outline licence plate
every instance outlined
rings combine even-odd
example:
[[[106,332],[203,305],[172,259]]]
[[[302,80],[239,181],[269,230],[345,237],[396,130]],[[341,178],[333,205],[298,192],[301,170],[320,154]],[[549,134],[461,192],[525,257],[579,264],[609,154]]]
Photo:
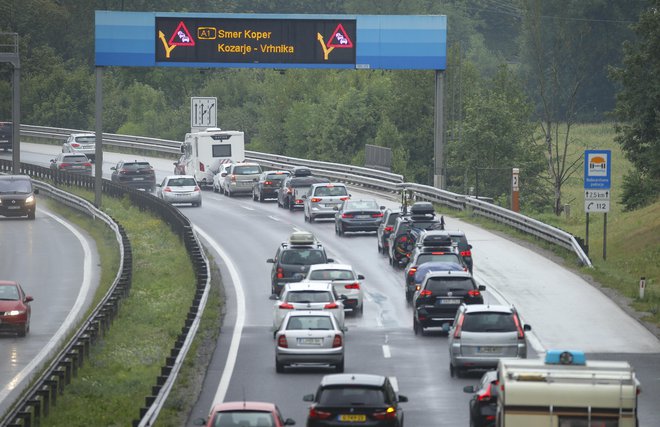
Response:
[[[364,414],[343,414],[339,415],[339,421],[356,422],[365,422],[366,420],[366,415]]]
[[[71,168],[74,169],[80,169],[84,167],[83,165],[72,165]]]
[[[499,351],[498,347],[483,346],[482,347],[478,347],[477,350],[478,353],[486,353],[491,354],[500,352]]]
[[[454,305],[462,303],[460,299],[438,299],[437,301],[436,299],[436,304],[439,305],[451,304]]]
[[[356,219],[369,219],[370,217],[370,215],[356,215]]]
[[[136,181],[141,181],[145,179],[142,177],[134,177],[133,180]]]
[[[20,209],[20,206],[8,206],[9,211],[10,210],[15,209]]]
[[[298,338],[298,343],[304,345],[321,345],[322,343],[322,339],[320,338]]]

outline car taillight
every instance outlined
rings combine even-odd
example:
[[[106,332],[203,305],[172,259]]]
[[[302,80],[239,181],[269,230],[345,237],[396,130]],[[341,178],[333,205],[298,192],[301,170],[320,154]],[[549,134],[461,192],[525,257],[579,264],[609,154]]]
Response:
[[[277,278],[280,279],[284,278],[283,268],[282,267],[278,267],[277,270]]]
[[[61,163],[59,167],[60,169],[70,166],[70,164],[66,163]]]
[[[83,164],[85,165],[83,166],[87,167],[91,167],[93,165],[89,162],[87,162]]]
[[[468,293],[469,296],[472,297],[477,297],[481,295],[479,290],[469,290]]]
[[[408,276],[414,276],[417,270],[417,267],[411,267],[408,272]]]
[[[332,347],[334,348],[341,347],[342,345],[342,339],[341,335],[337,334],[336,334],[333,340]]]
[[[341,197],[340,199],[341,201],[345,201],[350,199],[350,197]]]
[[[518,339],[524,339],[524,331],[522,327],[521,326],[520,321],[517,315],[515,314],[514,313],[513,318],[517,329],[518,335]]]
[[[264,185],[270,185],[274,183],[271,181],[264,181]]]
[[[386,420],[395,419],[396,417],[396,409],[393,407],[388,407],[385,411],[381,412],[376,412],[372,414],[373,418],[377,420]]]
[[[199,168],[200,172],[204,172],[205,170],[205,166],[201,161],[199,164]]]
[[[484,393],[479,395],[477,395],[477,400],[480,401],[489,400],[492,396],[491,390],[492,384],[489,384]]]
[[[291,304],[287,303],[283,303],[279,305],[279,309],[294,309],[294,306]]]
[[[342,216],[342,218],[353,218],[354,216],[353,214],[343,213]]]
[[[457,322],[454,334],[454,338],[460,338],[462,328],[462,324],[464,320],[465,315],[466,314],[462,313],[459,318]]]
[[[313,203],[317,203],[321,201],[323,199],[319,198],[313,197],[315,198],[311,198],[311,202]]]
[[[348,289],[360,289],[360,284],[356,282],[357,283],[347,284],[346,283],[345,288]]]
[[[435,255],[444,255],[447,253],[443,252],[433,252],[430,254]]]
[[[393,230],[393,227],[392,226],[388,226],[384,228],[384,232],[389,232],[390,234]]]
[[[308,418],[311,419],[326,419],[332,416],[331,412],[319,411],[312,407],[309,412]]]
[[[231,180],[232,182],[236,182],[237,178],[236,180],[236,175],[232,174],[231,176]]]
[[[372,214],[372,217],[375,218],[381,218],[383,217],[383,213],[375,213],[377,214]]]
[[[286,193],[288,194],[292,194],[292,192],[293,192],[291,188],[287,188],[287,189]]]
[[[192,191],[197,192],[201,191],[201,188],[200,187],[196,185],[194,190]]]
[[[297,204],[303,204],[303,200],[301,199],[296,199],[295,202]]]
[[[462,251],[461,250],[460,255],[463,257],[471,257],[471,251]]]
[[[279,336],[278,341],[278,345],[279,347],[288,348],[288,343],[285,335],[283,334]]]
[[[169,187],[165,187],[163,190],[163,192],[172,192],[172,191],[171,187],[167,186]]]
[[[408,236],[401,236],[399,240],[401,242],[406,242],[408,240],[407,237]]]
[[[419,291],[421,287],[420,285],[416,285],[416,291]]]
[[[75,148],[79,148],[81,145],[81,144],[74,142],[70,144],[71,146]]]
[[[338,305],[334,302],[333,302],[326,304],[324,307],[324,309],[334,309],[338,308]]]
[[[424,290],[420,292],[419,296],[422,297],[430,297],[432,295],[432,291],[430,290]]]

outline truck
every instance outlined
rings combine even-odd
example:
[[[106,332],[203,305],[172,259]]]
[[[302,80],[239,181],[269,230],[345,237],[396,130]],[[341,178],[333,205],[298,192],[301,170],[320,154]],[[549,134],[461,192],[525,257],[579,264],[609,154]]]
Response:
[[[224,163],[235,163],[245,161],[245,152],[244,131],[224,131],[219,128],[208,128],[202,131],[187,133],[180,148],[181,156],[174,164],[174,175],[193,175],[200,187],[211,187],[213,183],[213,176],[219,172],[220,166]]]
[[[575,350],[551,350],[546,353],[545,359],[500,359],[497,372],[499,385],[496,414],[496,427],[505,427],[547,426],[552,427],[615,427],[638,427],[637,404],[641,387],[632,366],[627,361],[609,361],[587,360],[583,352]]]

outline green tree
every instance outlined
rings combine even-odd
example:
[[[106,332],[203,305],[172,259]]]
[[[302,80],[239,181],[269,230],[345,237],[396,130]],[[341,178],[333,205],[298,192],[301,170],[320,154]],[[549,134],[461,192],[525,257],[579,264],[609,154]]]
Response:
[[[627,209],[636,209],[657,200],[660,190],[660,82],[658,78],[660,71],[660,0],[654,0],[648,10],[641,14],[639,21],[633,28],[638,37],[636,43],[628,42],[624,44],[625,55],[622,68],[611,69],[611,76],[617,81],[621,83],[622,89],[617,95],[617,102],[615,116],[619,122],[616,126],[617,135],[616,140],[621,146],[626,156],[637,169],[625,177],[622,200]]]

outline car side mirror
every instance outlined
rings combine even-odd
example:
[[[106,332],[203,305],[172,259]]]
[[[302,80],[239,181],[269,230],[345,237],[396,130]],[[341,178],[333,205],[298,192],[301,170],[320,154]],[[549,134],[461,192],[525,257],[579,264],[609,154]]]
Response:
[[[25,297],[25,301],[26,303],[30,302],[34,300],[33,297],[28,295],[28,296]]]
[[[361,274],[358,274],[357,276],[358,280],[364,280],[365,278],[365,276]]]
[[[222,177],[226,177],[227,176],[227,172],[223,172],[220,174]]]
[[[201,418],[198,418],[193,421],[193,425],[205,426],[203,425],[205,425],[207,421],[205,419]]]
[[[335,261],[335,260],[331,258],[327,258],[326,262],[329,263],[334,263]]]
[[[268,263],[275,263],[274,259],[270,258],[265,261]]]
[[[304,278],[304,276],[300,273],[296,273],[292,275],[293,282],[294,281],[301,282]]]
[[[486,290],[486,286],[484,285],[479,285],[478,287],[479,291],[484,291]]]
[[[463,389],[464,392],[467,393],[474,393],[475,391],[474,386],[472,385],[468,386],[465,386]]]
[[[37,194],[39,194],[39,190],[40,189],[37,188],[33,189],[33,193],[36,195]]]
[[[303,401],[312,402],[314,401],[314,394],[308,394],[303,396]]]
[[[339,297],[340,300],[347,300],[348,298],[345,294],[341,294]]]
[[[116,170],[116,167],[114,166],[109,169],[113,170]]]
[[[471,250],[473,246],[470,244],[468,244],[468,249],[470,249]]]
[[[177,162],[173,162],[173,165],[177,166],[180,164]]]
[[[279,298],[277,294],[275,293],[274,293],[270,295],[269,299],[272,300],[278,300]]]
[[[407,396],[403,395],[399,395],[398,397],[398,401],[401,402],[408,402],[409,400]]]
[[[291,419],[292,418],[288,418],[284,421],[284,425],[294,425],[296,424],[295,420]]]
[[[532,329],[531,325],[527,324],[526,323],[523,327],[524,331],[531,331]]]
[[[50,159],[50,162],[53,163],[57,160],[54,159]]]

